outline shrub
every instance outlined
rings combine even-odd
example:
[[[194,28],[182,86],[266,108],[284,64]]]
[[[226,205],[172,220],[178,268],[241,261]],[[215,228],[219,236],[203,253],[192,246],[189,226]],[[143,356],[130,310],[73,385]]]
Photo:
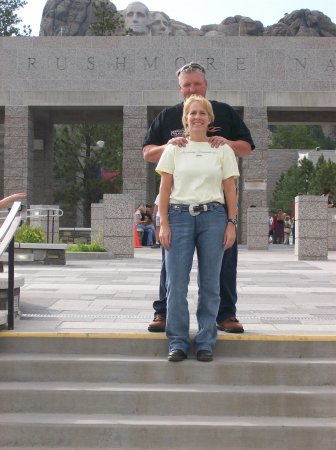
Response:
[[[22,223],[24,224],[19,228],[18,229],[15,235],[15,241],[19,243],[42,243],[46,241],[44,233],[42,228],[40,227],[32,227],[26,223]]]
[[[94,241],[90,244],[82,243],[74,244],[68,247],[66,251],[71,252],[106,252],[106,251],[101,245],[101,244],[96,241]]]

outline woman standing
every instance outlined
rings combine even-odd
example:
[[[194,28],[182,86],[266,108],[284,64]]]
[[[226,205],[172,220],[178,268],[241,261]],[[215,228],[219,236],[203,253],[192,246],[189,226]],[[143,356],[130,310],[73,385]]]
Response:
[[[216,341],[216,318],[220,301],[219,290],[219,278],[224,250],[232,246],[236,238],[236,190],[235,177],[239,176],[238,166],[232,149],[226,144],[216,149],[209,145],[207,135],[208,127],[214,119],[211,103],[200,95],[192,95],[185,101],[182,119],[188,141],[187,146],[182,148],[169,144],[160,158],[156,171],[161,174],[160,197],[159,205],[160,213],[160,241],[165,250],[165,260],[167,272],[167,316],[166,333],[169,340],[168,361],[181,361],[187,357],[191,344],[189,333],[189,315],[187,297],[189,279],[195,247],[198,255],[199,291],[197,312],[198,330],[195,336],[195,349],[198,361],[211,361],[213,357],[212,351]]]

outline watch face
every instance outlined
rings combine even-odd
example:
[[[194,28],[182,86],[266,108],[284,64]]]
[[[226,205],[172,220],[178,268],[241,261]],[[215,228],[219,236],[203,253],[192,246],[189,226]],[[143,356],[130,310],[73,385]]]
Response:
[[[228,219],[228,222],[232,222],[235,226],[237,223],[237,219],[235,218],[231,218],[233,219]]]

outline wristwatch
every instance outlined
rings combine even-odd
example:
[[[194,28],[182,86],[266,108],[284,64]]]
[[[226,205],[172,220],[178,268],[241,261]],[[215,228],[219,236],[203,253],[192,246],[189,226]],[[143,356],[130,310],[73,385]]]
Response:
[[[228,218],[228,222],[230,222],[234,224],[235,225],[237,225],[238,221],[237,218]]]

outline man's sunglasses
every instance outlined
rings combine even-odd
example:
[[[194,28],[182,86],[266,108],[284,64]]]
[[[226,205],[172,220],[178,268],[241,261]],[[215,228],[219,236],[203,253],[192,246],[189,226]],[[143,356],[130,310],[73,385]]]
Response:
[[[197,69],[201,71],[201,72],[205,74],[205,70],[204,67],[197,63],[192,63],[194,62],[190,63],[189,63],[181,67],[177,72],[177,76],[178,76],[183,72],[188,70],[189,69]]]

